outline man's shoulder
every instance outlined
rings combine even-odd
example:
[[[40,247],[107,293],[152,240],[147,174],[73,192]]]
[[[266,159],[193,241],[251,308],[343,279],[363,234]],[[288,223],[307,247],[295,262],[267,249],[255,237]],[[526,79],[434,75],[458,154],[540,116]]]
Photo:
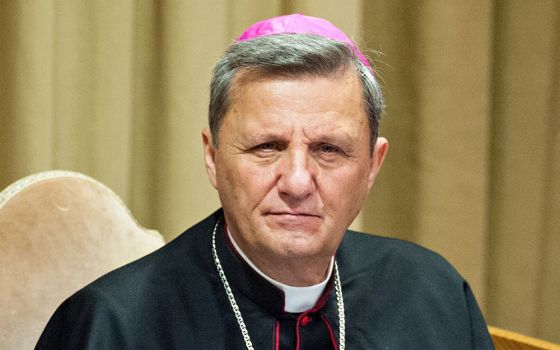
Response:
[[[101,348],[122,348],[126,347],[137,348],[147,332],[152,332],[156,328],[162,331],[158,333],[164,340],[166,332],[172,332],[174,325],[187,322],[190,313],[201,314],[217,306],[208,299],[214,289],[215,275],[209,268],[211,259],[210,246],[210,233],[217,215],[215,213],[206,219],[195,225],[157,251],[108,273],[76,292],[60,306],[52,317],[43,334],[39,348],[62,348],[57,344],[69,344],[68,348],[85,348],[81,341],[85,339],[92,344],[101,341],[108,345]],[[90,335],[86,338],[82,337],[85,332]],[[181,310],[176,309],[178,305],[182,306]]]
[[[209,259],[209,254],[204,253],[208,250],[210,239],[208,233],[215,221],[216,212],[207,218],[196,224],[159,249],[145,256],[105,274],[84,288],[81,293],[87,295],[93,294],[99,297],[109,295],[116,300],[140,297],[137,293],[153,293],[164,292],[168,284],[176,285],[181,283],[181,278],[187,278],[207,273],[202,270],[206,267],[201,261],[203,257]]]
[[[445,279],[449,281],[462,284],[463,279],[449,262],[439,254],[431,250],[411,242],[395,238],[384,237],[353,231],[347,231],[339,250],[343,260],[350,270],[358,273],[375,274],[390,274],[410,277],[416,277],[436,279]]]
[[[211,259],[209,248],[210,240],[208,232],[211,228],[216,217],[215,213],[208,218],[193,226],[163,247],[148,255],[112,271],[102,276],[76,292],[59,307],[51,319],[45,341],[57,336],[60,325],[81,323],[79,327],[94,327],[89,324],[95,323],[100,331],[109,325],[115,329],[121,328],[136,334],[141,334],[144,328],[150,326],[159,319],[157,315],[173,312],[175,306],[187,303],[198,304],[199,300],[192,296],[207,294],[212,289],[211,282],[212,275],[208,270],[205,260]],[[81,315],[88,315],[92,320],[83,320]],[[136,322],[139,317],[144,319],[143,323]],[[200,293],[193,293],[194,287]]]
[[[373,342],[379,342],[397,348],[469,348],[492,349],[486,326],[467,283],[451,265],[439,254],[413,243],[393,238],[387,238],[348,231],[337,255],[337,260],[348,313],[353,315],[347,327],[354,330],[365,324],[369,325],[368,331],[363,333],[363,338]],[[376,334],[370,339],[369,334]]]

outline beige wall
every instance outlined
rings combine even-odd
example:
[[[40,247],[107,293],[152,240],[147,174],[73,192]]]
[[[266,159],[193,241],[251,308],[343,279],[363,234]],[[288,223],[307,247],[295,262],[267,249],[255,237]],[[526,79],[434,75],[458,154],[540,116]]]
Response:
[[[248,25],[263,18],[295,11],[330,19],[367,48],[379,50],[383,55],[371,54],[384,85],[388,106],[381,131],[392,143],[385,168],[354,228],[412,240],[442,253],[470,282],[491,323],[560,342],[560,140],[560,89],[560,1],[451,1],[445,0],[343,1],[296,0],[188,1],[1,1],[0,5],[0,188],[32,172],[58,168],[80,171],[101,180],[122,196],[142,224],[162,231],[169,240],[219,206],[218,198],[204,176],[200,131],[205,125],[211,67],[228,43]]]

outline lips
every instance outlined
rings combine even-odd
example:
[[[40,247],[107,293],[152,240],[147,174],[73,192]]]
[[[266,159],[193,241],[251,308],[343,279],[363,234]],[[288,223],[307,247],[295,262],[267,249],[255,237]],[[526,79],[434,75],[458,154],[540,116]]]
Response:
[[[271,212],[265,213],[265,215],[283,216],[287,216],[287,217],[291,216],[296,217],[316,217],[320,218],[322,216],[313,212],[303,211],[273,211]]]
[[[272,228],[295,230],[301,232],[305,231],[314,232],[321,223],[322,216],[310,211],[296,211],[290,210],[288,211],[273,211],[265,214],[268,224]]]

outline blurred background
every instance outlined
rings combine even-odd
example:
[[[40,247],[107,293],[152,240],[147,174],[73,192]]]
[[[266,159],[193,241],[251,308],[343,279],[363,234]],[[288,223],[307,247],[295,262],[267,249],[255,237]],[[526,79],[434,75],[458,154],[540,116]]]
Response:
[[[390,140],[390,151],[383,170],[361,215],[356,219],[353,228],[382,235],[403,238],[431,248],[446,257],[471,284],[489,324],[560,342],[560,75],[560,1],[500,0],[390,0],[262,0],[158,1],[17,0],[0,2],[0,188],[35,172],[52,169],[80,171],[103,182],[120,195],[143,226],[159,230],[169,240],[220,206],[217,196],[205,177],[200,132],[207,124],[208,88],[212,67],[228,44],[251,23],[272,16],[297,12],[329,19],[369,51],[386,93],[387,108],[380,133]]]

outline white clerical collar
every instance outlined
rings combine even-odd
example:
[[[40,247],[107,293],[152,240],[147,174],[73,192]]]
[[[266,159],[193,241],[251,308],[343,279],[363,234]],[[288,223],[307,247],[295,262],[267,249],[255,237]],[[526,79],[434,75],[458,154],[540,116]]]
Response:
[[[285,298],[284,307],[284,311],[294,313],[298,313],[303,312],[314,307],[317,301],[321,296],[331,276],[334,263],[334,257],[331,258],[328,269],[327,277],[320,283],[312,286],[300,287],[290,286],[275,280],[263,273],[245,254],[235,241],[228,229],[227,231],[230,240],[237,251],[249,266],[265,279],[284,292]]]

